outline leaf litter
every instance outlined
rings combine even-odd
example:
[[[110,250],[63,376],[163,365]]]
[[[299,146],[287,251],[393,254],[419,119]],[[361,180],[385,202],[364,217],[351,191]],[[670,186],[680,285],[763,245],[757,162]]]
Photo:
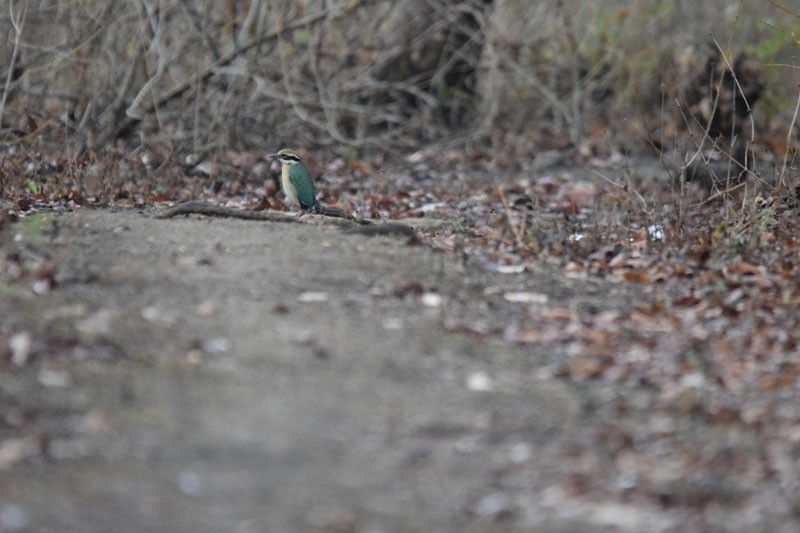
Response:
[[[617,474],[615,490],[627,498],[639,496],[664,508],[744,505],[766,512],[754,494],[771,484],[783,495],[777,512],[796,516],[800,449],[800,317],[800,240],[797,192],[769,189],[747,192],[705,203],[701,195],[681,200],[670,183],[639,183],[637,191],[569,170],[542,175],[518,167],[490,168],[489,158],[449,151],[436,155],[417,153],[390,167],[384,159],[346,161],[337,157],[325,168],[315,161],[320,201],[364,217],[443,220],[447,223],[420,232],[422,241],[435,250],[463,258],[465,264],[514,281],[498,291],[485,291],[478,319],[447,312],[453,297],[435,288],[410,285],[372,295],[381,298],[405,298],[410,294],[423,306],[442,308],[442,327],[484,340],[491,338],[553,354],[536,373],[537,378],[594,384],[602,400],[596,408],[611,415],[604,424],[587,426],[575,445],[605,448]],[[248,210],[290,210],[279,191],[275,168],[257,154],[229,152],[198,161],[187,159],[181,164],[162,154],[86,153],[70,157],[14,148],[0,158],[3,192],[0,202],[0,283],[21,287],[34,296],[57,288],[58,257],[37,242],[38,236],[58,230],[35,222],[41,213],[97,208],[149,210],[172,203],[199,199]],[[536,284],[536,271],[552,269],[567,281],[593,281],[637,294],[634,305],[592,310],[561,306]],[[19,367],[30,363],[40,342],[32,331],[2,323],[0,333],[6,360]],[[600,490],[597,465],[578,465],[558,489],[574,495]],[[3,468],[32,455],[29,437],[7,430],[0,434]],[[474,505],[479,515],[504,513],[509,504],[490,494]],[[485,374],[472,374],[466,384],[472,390],[489,390],[492,382]],[[649,411],[649,422],[633,424],[627,413]],[[324,293],[304,293],[299,302],[322,302]],[[499,297],[515,311],[493,315]],[[715,439],[684,429],[703,424]],[[648,400],[642,406],[631,391],[646,391]],[[98,316],[92,314],[81,322],[88,328]],[[403,327],[399,319],[387,322],[387,328]],[[675,204],[684,202],[681,216]]]

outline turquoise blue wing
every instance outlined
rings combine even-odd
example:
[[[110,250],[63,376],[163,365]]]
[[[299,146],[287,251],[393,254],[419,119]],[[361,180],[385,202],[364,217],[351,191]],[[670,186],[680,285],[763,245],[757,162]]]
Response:
[[[298,163],[292,167],[289,177],[289,181],[295,188],[297,192],[298,201],[303,208],[312,210],[316,208],[316,201],[314,184],[308,172],[302,164]]]

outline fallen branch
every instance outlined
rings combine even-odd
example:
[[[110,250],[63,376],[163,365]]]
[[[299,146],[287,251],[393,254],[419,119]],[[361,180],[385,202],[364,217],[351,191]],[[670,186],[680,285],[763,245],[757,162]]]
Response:
[[[367,219],[356,218],[346,213],[340,209],[320,206],[318,214],[311,214],[301,217],[291,214],[274,210],[250,211],[227,207],[201,201],[187,201],[161,210],[155,214],[155,218],[166,219],[178,216],[195,214],[207,216],[288,223],[305,222],[310,217],[324,218],[326,222],[340,227],[349,233],[353,233],[372,236],[405,236],[412,240],[416,239],[415,230],[410,226],[397,222],[380,223]]]
[[[165,219],[183,215],[197,214],[208,216],[236,218],[250,220],[258,220],[278,222],[295,222],[298,220],[296,216],[286,213],[272,210],[256,211],[248,211],[222,206],[200,201],[188,201],[163,209],[155,214],[155,218]]]

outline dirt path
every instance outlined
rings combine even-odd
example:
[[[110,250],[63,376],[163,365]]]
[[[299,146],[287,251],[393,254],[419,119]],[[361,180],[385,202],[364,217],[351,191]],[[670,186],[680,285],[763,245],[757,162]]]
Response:
[[[484,336],[455,331],[460,323],[483,324],[487,330],[499,328],[525,305],[503,301],[503,290],[532,291],[561,306],[628,307],[638,295],[542,273],[495,275],[398,238],[356,236],[323,226],[193,218],[159,220],[134,212],[85,211],[46,217],[44,237],[57,263],[57,289],[38,297],[11,291],[0,300],[4,331],[28,331],[34,341],[29,362],[0,376],[0,398],[5,406],[5,471],[0,478],[0,531],[185,531],[189,532],[332,531],[674,531],[680,516],[644,502],[580,501],[580,480],[570,481],[576,462],[598,473],[612,487],[614,469],[603,451],[579,442],[587,427],[602,425],[603,399],[595,388],[540,376],[542,368],[557,356],[508,343],[499,335]]]

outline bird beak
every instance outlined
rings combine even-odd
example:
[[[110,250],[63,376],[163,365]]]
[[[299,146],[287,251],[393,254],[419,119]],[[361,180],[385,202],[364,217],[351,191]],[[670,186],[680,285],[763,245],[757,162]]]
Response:
[[[271,154],[266,156],[268,157],[266,158],[270,159],[274,159],[278,157],[278,154]]]

